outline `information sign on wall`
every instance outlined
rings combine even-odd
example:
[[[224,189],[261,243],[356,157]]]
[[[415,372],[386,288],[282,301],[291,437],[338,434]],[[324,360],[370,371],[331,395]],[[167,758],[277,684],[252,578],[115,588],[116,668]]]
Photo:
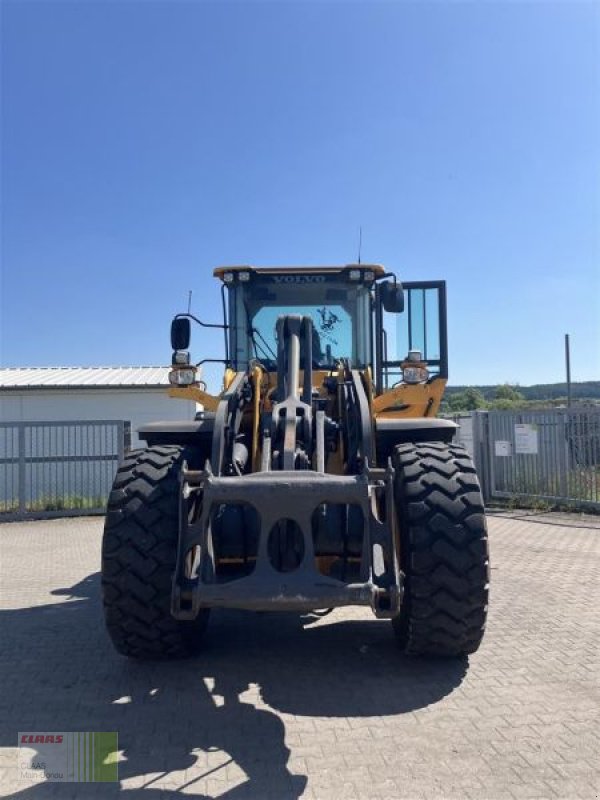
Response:
[[[538,454],[538,433],[537,426],[533,424],[515,424],[515,452],[518,454]]]
[[[512,445],[510,441],[506,441],[496,440],[494,444],[495,444],[495,455],[499,457],[508,457],[512,455]]]

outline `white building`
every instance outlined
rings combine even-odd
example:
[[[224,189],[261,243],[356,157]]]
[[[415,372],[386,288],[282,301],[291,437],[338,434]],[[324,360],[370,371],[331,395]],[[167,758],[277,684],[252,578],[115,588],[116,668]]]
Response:
[[[168,367],[147,367],[62,367],[0,368],[0,422],[7,422],[101,420],[125,420],[131,423],[132,447],[138,446],[137,428],[149,422],[164,420],[192,420],[197,410],[195,402],[169,398]]]

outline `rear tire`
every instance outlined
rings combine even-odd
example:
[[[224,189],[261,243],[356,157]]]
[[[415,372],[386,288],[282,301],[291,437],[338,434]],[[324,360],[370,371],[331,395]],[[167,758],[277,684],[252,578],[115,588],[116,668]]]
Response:
[[[102,588],[106,627],[117,652],[137,659],[182,657],[198,653],[210,612],[204,608],[193,621],[180,621],[172,617],[170,610],[173,573],[175,569],[179,524],[178,520],[179,472],[184,460],[190,461],[194,453],[179,446],[154,446],[147,449],[132,451],[118,470],[108,502],[102,549]]]
[[[405,591],[400,615],[393,620],[393,627],[401,648],[407,653],[416,655],[459,656],[475,652],[479,646],[484,632],[487,610],[489,574],[488,545],[483,503],[479,484],[473,463],[463,446],[432,442],[420,444],[404,444],[396,447],[393,459],[396,472],[396,490],[395,495],[400,532],[401,568],[405,575]]]

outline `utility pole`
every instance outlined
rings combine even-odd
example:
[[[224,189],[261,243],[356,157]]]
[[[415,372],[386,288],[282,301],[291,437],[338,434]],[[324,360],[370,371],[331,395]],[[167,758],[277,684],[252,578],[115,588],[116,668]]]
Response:
[[[569,334],[565,334],[565,359],[566,371],[567,393],[567,407],[570,408],[571,406],[571,380],[570,357],[570,339]]]

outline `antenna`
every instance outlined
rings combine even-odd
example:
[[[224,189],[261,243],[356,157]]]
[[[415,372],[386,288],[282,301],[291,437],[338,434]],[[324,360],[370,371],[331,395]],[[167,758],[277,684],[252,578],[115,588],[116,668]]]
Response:
[[[188,306],[187,313],[190,314],[191,312],[192,292],[192,290],[189,290],[188,293]]]
[[[360,266],[361,262],[361,258],[362,240],[362,226],[360,226],[359,229],[359,237],[358,258],[358,263]]]

